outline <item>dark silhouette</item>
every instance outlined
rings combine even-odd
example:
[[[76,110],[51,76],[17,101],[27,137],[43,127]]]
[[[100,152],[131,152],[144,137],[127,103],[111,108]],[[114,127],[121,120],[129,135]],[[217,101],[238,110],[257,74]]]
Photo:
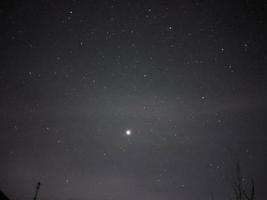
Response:
[[[241,174],[240,166],[239,163],[237,163],[236,168],[236,176],[234,180],[233,181],[233,186],[232,184],[233,192],[234,192],[232,197],[230,197],[230,200],[255,200],[255,191],[254,182],[252,178],[249,184]]]
[[[37,200],[38,195],[41,184],[39,181],[36,186],[35,194],[33,200]]]
[[[246,180],[241,174],[241,172],[239,162],[237,162],[236,167],[236,173],[232,183],[232,186],[233,192],[229,197],[230,200],[255,200],[255,188],[253,179],[250,180],[250,182],[246,181]],[[210,199],[213,200],[215,200],[213,193],[210,194]]]
[[[0,189],[0,200],[9,200],[9,199]]]

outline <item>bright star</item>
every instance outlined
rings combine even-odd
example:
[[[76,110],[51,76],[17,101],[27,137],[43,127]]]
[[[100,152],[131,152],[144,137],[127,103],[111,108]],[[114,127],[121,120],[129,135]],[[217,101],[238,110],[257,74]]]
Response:
[[[129,130],[126,130],[126,135],[129,135],[127,136],[131,135],[131,130],[127,129]]]

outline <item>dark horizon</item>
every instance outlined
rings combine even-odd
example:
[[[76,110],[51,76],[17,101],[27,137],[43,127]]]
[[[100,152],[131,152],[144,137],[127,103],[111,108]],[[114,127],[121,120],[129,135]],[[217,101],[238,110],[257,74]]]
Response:
[[[257,200],[267,199],[266,187],[267,183],[267,106],[267,44],[266,1],[239,0],[235,1],[190,0],[172,1],[73,0],[57,1],[48,0],[32,1],[5,0],[0,3],[1,36],[0,97],[1,132],[0,137],[0,189],[12,200],[24,200],[33,199],[36,183],[42,183],[39,195],[40,200],[86,199],[117,200],[150,200],[178,199],[183,200],[210,200],[212,192],[216,200],[226,199],[232,190],[231,185],[237,161],[246,180],[254,179]]]

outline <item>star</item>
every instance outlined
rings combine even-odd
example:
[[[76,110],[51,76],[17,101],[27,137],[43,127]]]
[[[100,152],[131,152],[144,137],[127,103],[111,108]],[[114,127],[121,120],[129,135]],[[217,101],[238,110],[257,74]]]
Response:
[[[127,129],[126,131],[126,135],[129,135],[127,136],[131,135],[131,130]]]

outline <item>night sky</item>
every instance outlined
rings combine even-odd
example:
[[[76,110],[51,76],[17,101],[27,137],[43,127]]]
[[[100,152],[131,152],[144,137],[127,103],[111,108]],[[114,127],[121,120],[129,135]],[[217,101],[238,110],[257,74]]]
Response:
[[[6,0],[0,2],[0,22],[1,26],[0,53],[0,189],[13,200],[29,200],[33,198],[36,182],[41,181],[39,200],[208,200],[212,191],[216,199],[225,199],[232,192],[231,183],[237,162],[239,162],[243,173],[246,178],[254,177],[257,200],[267,199],[267,105],[267,5],[267,1],[239,0],[226,1],[212,0],[147,1],[105,0],[68,0],[62,1],[50,0],[24,1]]]

